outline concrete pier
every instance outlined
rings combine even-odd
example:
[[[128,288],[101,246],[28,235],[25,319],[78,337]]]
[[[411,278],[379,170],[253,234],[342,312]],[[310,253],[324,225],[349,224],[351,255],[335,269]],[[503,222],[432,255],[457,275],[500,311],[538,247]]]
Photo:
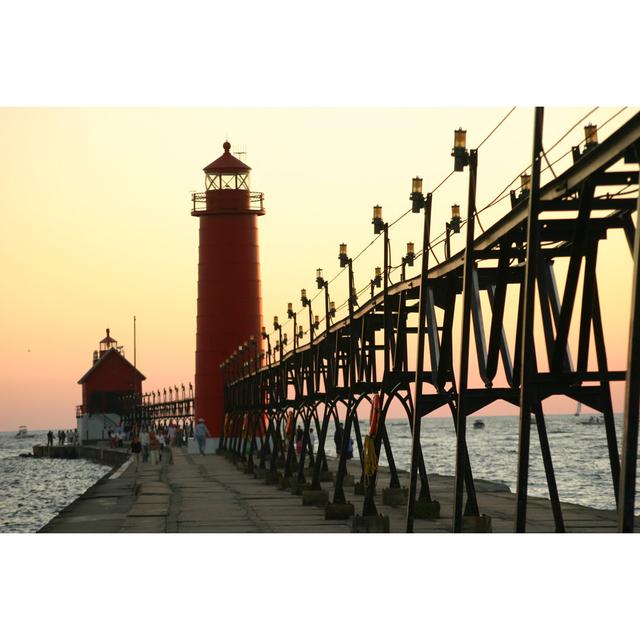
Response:
[[[325,508],[320,500],[318,506],[304,506],[305,496],[293,494],[246,473],[224,457],[192,455],[180,448],[175,448],[172,464],[141,464],[137,472],[131,462],[99,482],[46,525],[40,532],[151,533],[169,532],[236,533],[264,532],[285,533],[345,533],[353,531],[353,518],[325,520]],[[470,524],[464,530],[473,531],[512,532],[516,498],[505,485],[477,480],[478,500],[481,514],[491,517]],[[568,532],[616,532],[616,512],[562,503],[565,525]],[[415,532],[451,532],[453,478],[434,474],[429,477],[433,500],[439,501],[439,517],[415,520]],[[554,532],[554,526],[550,502],[542,498],[529,498],[528,532]],[[379,512],[389,518],[389,530],[393,533],[404,532],[406,505],[384,505],[381,496],[376,502]],[[354,505],[356,515],[362,511],[363,497],[355,494],[353,488],[345,488],[346,500]],[[388,472],[381,467],[377,486],[381,489],[389,484]],[[323,490],[332,498],[334,485],[329,481],[322,483]],[[359,472],[357,462],[350,462],[348,471],[358,478]],[[400,473],[402,487],[408,485],[408,474]],[[426,515],[437,515],[437,510],[428,509]]]
[[[42,445],[35,445],[33,448],[33,457],[40,458],[77,459],[83,459],[114,467],[119,467],[127,461],[130,455],[128,449],[124,448],[110,448],[106,446],[76,445],[56,445],[52,446]]]

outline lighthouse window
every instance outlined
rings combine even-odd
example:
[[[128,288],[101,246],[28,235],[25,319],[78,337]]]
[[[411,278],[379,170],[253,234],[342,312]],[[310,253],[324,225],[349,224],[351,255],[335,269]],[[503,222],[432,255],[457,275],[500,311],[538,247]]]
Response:
[[[206,174],[205,182],[206,190],[233,189],[244,189],[248,190],[248,174],[245,173],[241,174]]]
[[[221,176],[218,174],[206,174],[206,190],[216,190],[221,188]]]
[[[246,174],[240,174],[236,176],[236,188],[239,189],[248,189],[248,185],[247,182],[248,175]]]

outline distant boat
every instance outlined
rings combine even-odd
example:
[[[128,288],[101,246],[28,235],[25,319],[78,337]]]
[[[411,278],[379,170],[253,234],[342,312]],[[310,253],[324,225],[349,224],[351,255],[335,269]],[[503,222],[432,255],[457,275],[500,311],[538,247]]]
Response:
[[[482,429],[485,427],[485,423],[482,420],[478,419],[473,422],[473,428],[476,429]]]
[[[588,420],[580,420],[579,423],[582,424],[602,424],[604,423],[604,419],[602,415],[595,416],[591,415]]]
[[[23,439],[28,438],[34,438],[35,436],[28,433],[28,430],[26,426],[22,425],[23,426],[19,426],[18,431],[15,436],[17,438]]]

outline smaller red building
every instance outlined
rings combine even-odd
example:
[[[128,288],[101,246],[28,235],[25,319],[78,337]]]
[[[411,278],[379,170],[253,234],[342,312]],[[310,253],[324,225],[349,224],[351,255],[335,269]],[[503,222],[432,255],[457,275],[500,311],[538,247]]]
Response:
[[[99,350],[93,353],[93,365],[78,382],[82,387],[82,404],[77,411],[78,428],[81,441],[100,439],[104,438],[109,430],[117,428],[120,423],[121,401],[122,396],[134,394],[142,395],[142,382],[146,377],[124,357],[123,349],[110,335],[110,329],[106,329],[106,336],[99,344]]]

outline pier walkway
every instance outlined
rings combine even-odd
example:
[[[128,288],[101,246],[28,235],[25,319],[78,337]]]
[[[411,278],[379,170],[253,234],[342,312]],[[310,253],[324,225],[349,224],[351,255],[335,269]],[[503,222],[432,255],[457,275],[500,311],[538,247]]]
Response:
[[[109,477],[103,479],[46,525],[40,532],[71,533],[258,533],[347,533],[351,531],[351,521],[325,521],[323,507],[302,506],[302,498],[244,472],[222,456],[214,455],[202,456],[188,454],[185,449],[174,448],[173,464],[141,464],[138,473],[130,462]],[[512,532],[516,498],[504,485],[478,480],[477,487],[480,513],[491,516],[493,532]],[[616,532],[616,515],[614,511],[605,511],[564,503],[562,507],[568,532]],[[441,503],[441,517],[435,520],[416,520],[415,532],[451,532],[453,478],[433,474],[430,478],[432,496]],[[529,500],[527,532],[553,532],[554,524],[550,501],[532,496]],[[383,506],[379,496],[378,509],[390,518],[391,533],[404,532],[407,508]],[[345,490],[348,501],[353,502],[356,514],[361,512],[363,497],[355,495],[352,487]],[[388,486],[388,477],[384,469],[379,469],[378,487]],[[400,473],[401,483],[406,487],[409,474]],[[322,484],[332,497],[332,482]],[[351,472],[355,474],[358,469],[354,461]],[[336,464],[330,459],[330,468]]]

